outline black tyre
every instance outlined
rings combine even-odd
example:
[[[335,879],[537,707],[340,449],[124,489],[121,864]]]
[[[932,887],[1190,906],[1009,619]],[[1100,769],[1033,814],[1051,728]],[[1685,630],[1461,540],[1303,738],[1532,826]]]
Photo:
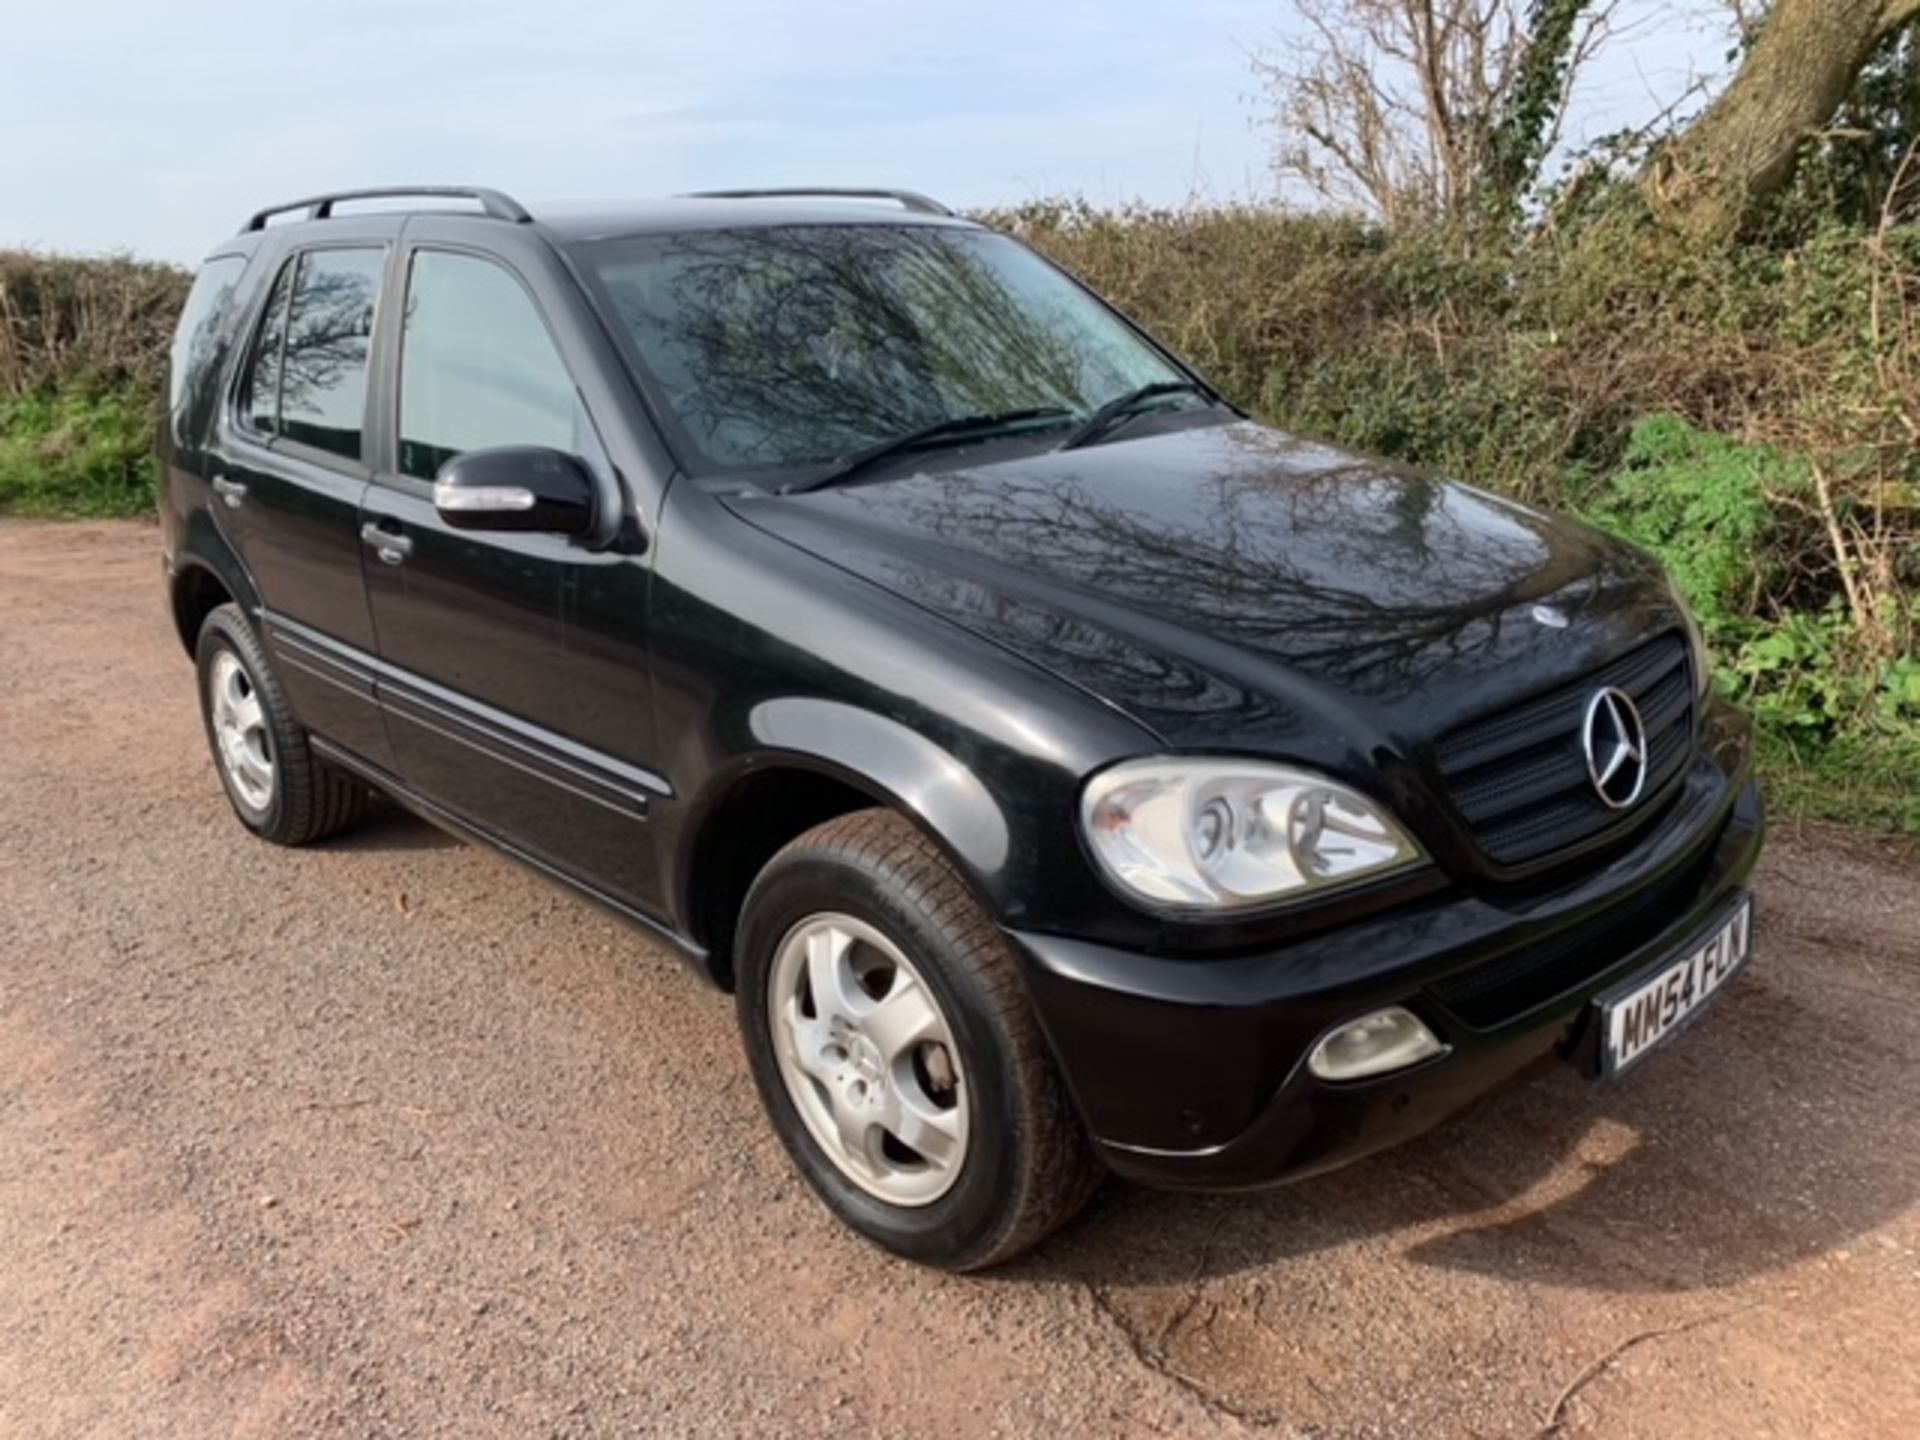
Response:
[[[195,650],[203,721],[218,775],[237,816],[256,835],[282,845],[300,845],[337,833],[363,816],[371,798],[365,786],[314,757],[303,729],[293,720],[261,645],[238,607],[229,603],[213,610],[202,625]]]
[[[738,1012],[751,1069],[772,1122],[805,1178],[844,1222],[905,1258],[958,1271],[1003,1262],[1040,1240],[1079,1211],[1103,1176],[1028,1004],[1010,944],[941,853],[910,822],[890,811],[869,809],[822,824],[780,850],[755,880],[745,903],[735,951]]]

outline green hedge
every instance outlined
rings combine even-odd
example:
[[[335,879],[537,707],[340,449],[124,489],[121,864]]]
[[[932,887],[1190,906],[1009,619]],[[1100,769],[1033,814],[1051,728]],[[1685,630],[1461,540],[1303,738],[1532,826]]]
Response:
[[[1920,231],[1817,227],[1787,244],[1692,248],[1632,222],[1498,239],[1431,233],[1397,236],[1355,221],[1246,208],[1100,211],[1079,203],[1040,203],[986,217],[1048,251],[1200,364],[1237,401],[1281,427],[1371,450],[1584,514],[1659,552],[1694,602],[1718,659],[1720,684],[1755,710],[1777,801],[1787,810],[1920,830],[1920,444]],[[168,340],[188,276],[169,266],[0,252],[0,514],[97,515],[139,512],[152,505],[151,443]]]
[[[125,515],[150,512],[154,504],[154,406],[149,395],[129,388],[95,393],[76,387],[0,401],[0,513],[63,518]]]
[[[0,250],[0,513],[46,516],[124,515],[150,510],[153,504],[153,443],[172,328],[190,279],[180,268],[119,257],[92,259]]]
[[[70,388],[90,393],[130,390],[157,397],[162,383],[174,321],[185,298],[191,276],[179,267],[121,257],[85,258],[0,249],[0,400]]]

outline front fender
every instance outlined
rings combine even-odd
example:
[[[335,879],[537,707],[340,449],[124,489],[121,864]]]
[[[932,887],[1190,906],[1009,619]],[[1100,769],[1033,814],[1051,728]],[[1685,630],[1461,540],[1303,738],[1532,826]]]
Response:
[[[892,719],[844,703],[809,697],[785,697],[758,703],[749,714],[749,727],[756,743],[764,749],[821,763],[863,788],[879,790],[941,840],[982,887],[992,892],[1009,859],[1010,837],[1007,819],[992,795],[964,763],[921,734]]]
[[[1017,873],[1015,822],[964,760],[899,722],[848,703],[798,696],[761,700],[739,717],[743,723],[731,754],[678,806],[663,807],[665,852],[674,857],[669,903],[676,925],[711,953],[714,978],[727,984],[731,911],[760,865],[800,828],[846,810],[848,792],[907,817],[945,854],[990,911],[1001,916],[1019,909],[1024,881]]]

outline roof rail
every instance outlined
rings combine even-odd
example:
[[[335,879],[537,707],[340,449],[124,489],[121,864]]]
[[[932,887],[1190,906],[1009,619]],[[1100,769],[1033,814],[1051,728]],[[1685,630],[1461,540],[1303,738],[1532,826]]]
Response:
[[[811,197],[890,200],[913,212],[946,216],[956,213],[944,205],[922,194],[907,190],[880,188],[802,186],[759,189],[729,189],[692,192],[685,198],[734,199],[780,198],[807,198]]]
[[[520,204],[500,191],[484,187],[423,185],[366,188],[337,191],[305,198],[265,208],[254,213],[242,227],[243,231],[263,230],[272,216],[305,208],[308,220],[329,219],[336,202],[416,197],[473,199],[487,216],[519,223],[531,222],[532,216]]]

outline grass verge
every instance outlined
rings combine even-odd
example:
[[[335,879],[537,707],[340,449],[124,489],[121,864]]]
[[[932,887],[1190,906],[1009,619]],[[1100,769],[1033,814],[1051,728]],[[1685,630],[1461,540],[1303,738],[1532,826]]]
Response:
[[[0,400],[0,514],[58,518],[85,518],[134,515],[151,511],[156,499],[152,409],[146,395],[127,390],[90,393],[74,390]]]
[[[1758,736],[1758,760],[1771,815],[1778,819],[1815,819],[1920,836],[1920,740],[1902,735],[1846,734],[1815,744],[1798,744],[1779,733],[1762,730]]]

